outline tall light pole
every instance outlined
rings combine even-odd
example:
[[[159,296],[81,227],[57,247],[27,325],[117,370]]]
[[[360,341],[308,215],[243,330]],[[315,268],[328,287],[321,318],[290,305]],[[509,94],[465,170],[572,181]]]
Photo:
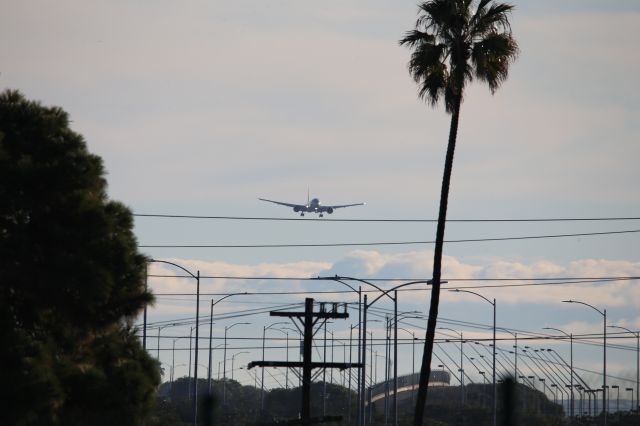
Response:
[[[158,327],[157,346],[157,359],[160,360],[160,343],[161,337],[160,339],[161,330],[168,327],[174,326],[177,324],[173,323],[171,324],[166,324]]]
[[[161,263],[171,265],[180,269],[187,273],[192,278],[196,279],[196,314],[195,361],[196,367],[198,363],[198,343],[199,337],[197,324],[199,326],[199,311],[200,289],[200,272],[198,271],[194,274],[184,267],[172,262],[162,260],[152,259],[148,262],[157,263]],[[197,426],[198,405],[197,396],[197,383],[198,382],[197,366],[194,370],[194,375],[193,394],[194,396],[192,409],[193,411],[193,425]],[[146,329],[145,334],[146,336]]]
[[[224,338],[223,349],[223,406],[226,406],[226,364],[227,356],[226,358],[227,346],[227,332],[233,327],[237,325],[251,325],[247,322],[239,322],[229,325],[231,326],[225,326]]]
[[[464,409],[464,402],[465,398],[464,393],[464,377],[463,356],[464,352],[463,351],[463,333],[450,328],[444,327],[439,327],[435,330],[447,330],[453,332],[460,337],[460,370],[459,368],[460,375],[460,380],[461,410],[461,416]]]
[[[263,326],[262,347],[262,360],[264,363],[265,351],[265,342],[266,330],[270,329],[276,325],[285,324],[289,324],[286,322],[277,322],[267,326]],[[265,367],[263,367],[261,374],[261,401],[260,406],[261,412],[264,408],[264,371]]]
[[[603,381],[602,389],[603,399],[603,409],[604,425],[607,425],[606,397],[606,350],[607,332],[606,317],[606,309],[601,310],[587,303],[579,301],[571,300],[564,300],[563,303],[572,303],[581,304],[587,306],[591,308],[603,316]]]
[[[240,352],[239,352],[232,354],[232,366],[231,375],[231,379],[234,380],[234,364],[235,358],[237,355],[246,354],[250,352],[244,351]]]
[[[518,337],[517,332],[512,332],[509,330],[504,328],[500,328],[500,330],[504,331],[514,336],[515,341],[514,348],[515,349],[513,353],[514,353],[514,377],[513,377],[516,384],[518,383],[518,370],[517,366],[518,362]]]
[[[398,285],[388,290],[384,290],[374,284],[364,280],[348,277],[336,277],[336,281],[339,278],[343,280],[353,280],[367,284],[377,289],[381,293],[369,303],[367,303],[367,294],[364,295],[362,325],[362,371],[365,372],[366,362],[366,335],[367,309],[383,297],[388,297],[395,303],[394,311],[397,315],[397,297],[395,298],[388,293],[394,292],[400,288],[411,285],[422,284],[430,284],[432,280],[421,280],[413,281]],[[362,380],[361,389],[360,414],[361,418],[360,425],[364,426],[365,422],[365,408],[364,410],[366,392],[365,385],[365,380]],[[447,281],[441,281],[441,283],[445,283]]]
[[[496,300],[494,297],[493,301],[478,293],[467,290],[454,289],[449,291],[457,292],[461,292],[473,294],[483,299],[487,302],[492,305],[493,309],[493,362],[492,369],[493,391],[493,426],[497,426],[497,398],[496,375],[496,370],[495,366],[496,360]]]
[[[575,400],[574,396],[573,365],[573,340],[572,333],[567,333],[561,329],[550,327],[545,327],[542,329],[557,331],[562,333],[570,338],[570,381],[571,399],[570,416],[573,420],[574,416],[574,408]]]
[[[173,402],[174,390],[174,380],[175,360],[175,342],[180,339],[173,339],[172,344],[172,356],[171,377],[171,394],[172,400]]]
[[[286,344],[286,361],[288,364],[289,360],[289,335],[288,331],[285,331],[286,327],[282,329],[273,329],[279,331],[285,334]],[[285,380],[285,389],[288,389],[289,381],[289,367],[286,367]]]
[[[636,363],[636,389],[639,393],[640,391],[640,332],[635,332],[623,327],[619,326],[609,326],[609,328],[615,328],[624,330],[630,333],[636,337],[637,343],[636,352],[637,356]],[[636,410],[640,410],[640,403],[634,404],[634,400],[632,398],[632,407],[635,407]],[[640,393],[637,396],[640,397]]]
[[[399,329],[408,333],[412,336],[412,379],[411,389],[412,401],[413,403],[414,397],[415,365],[415,343],[417,339],[414,332],[406,329],[404,328],[399,327]]]
[[[633,388],[626,388],[625,390],[629,392],[631,392],[631,399],[633,402],[634,398],[634,392]],[[631,408],[631,412],[632,414],[634,410],[633,409],[633,405]]]
[[[235,295],[248,294],[245,292],[241,293],[234,293],[226,295],[216,301],[211,300],[210,311],[210,321],[209,340],[208,373],[207,382],[208,394],[210,398],[212,395],[212,352],[212,335],[213,315],[213,310],[214,306],[225,299]]]
[[[619,414],[619,385],[613,385],[610,387],[617,390],[617,397],[616,410],[616,414],[620,415]]]

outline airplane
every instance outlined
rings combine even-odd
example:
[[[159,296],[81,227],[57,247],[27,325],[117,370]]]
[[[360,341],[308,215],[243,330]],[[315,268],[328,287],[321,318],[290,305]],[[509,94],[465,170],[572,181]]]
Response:
[[[282,202],[259,198],[259,200],[273,203],[293,208],[293,212],[300,212],[300,216],[304,216],[304,212],[311,213],[319,213],[319,217],[323,217],[323,213],[333,214],[334,209],[343,208],[353,206],[365,205],[365,203],[359,203],[340,205],[333,205],[329,206],[321,204],[320,200],[318,198],[314,198],[309,201],[309,198],[306,204],[295,204]]]

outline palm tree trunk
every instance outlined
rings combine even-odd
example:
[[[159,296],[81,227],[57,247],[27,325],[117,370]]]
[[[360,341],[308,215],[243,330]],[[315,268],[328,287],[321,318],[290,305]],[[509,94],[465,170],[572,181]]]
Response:
[[[457,133],[461,100],[461,96],[457,96],[455,102],[451,119],[449,137],[442,184],[436,239],[433,268],[432,289],[429,314],[422,360],[419,385],[414,416],[414,426],[422,426],[427,397],[427,393],[431,370],[431,363],[438,312],[440,292],[441,268],[443,247],[449,191]]]

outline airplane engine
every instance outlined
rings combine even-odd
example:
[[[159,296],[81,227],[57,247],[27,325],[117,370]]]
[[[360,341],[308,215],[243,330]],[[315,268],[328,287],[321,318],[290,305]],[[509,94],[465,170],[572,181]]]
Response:
[[[328,214],[332,214],[334,210],[332,209],[334,208],[328,207],[330,208],[326,208],[328,209],[326,210]]]
[[[293,211],[297,213],[298,212],[300,211],[300,207],[299,206],[295,206],[294,208],[293,206]]]

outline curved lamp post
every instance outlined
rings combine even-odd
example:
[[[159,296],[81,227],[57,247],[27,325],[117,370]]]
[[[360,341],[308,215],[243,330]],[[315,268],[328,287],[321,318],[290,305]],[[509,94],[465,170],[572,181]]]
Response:
[[[493,301],[478,293],[472,291],[466,290],[454,289],[448,291],[457,292],[461,292],[473,294],[483,299],[487,302],[492,305],[493,309],[493,361],[492,370],[493,392],[493,426],[497,426],[497,398],[496,375],[496,371],[495,367],[496,359],[496,300],[494,297]]]
[[[248,293],[244,292],[240,293],[234,293],[226,295],[214,302],[214,299],[211,300],[210,313],[210,320],[209,347],[208,366],[209,364],[207,382],[208,393],[209,397],[212,397],[212,380],[211,376],[212,368],[212,335],[213,315],[213,309],[215,305],[224,300],[232,296],[236,295],[247,294]]]
[[[517,354],[518,346],[518,336],[517,332],[511,332],[510,330],[503,328],[498,328],[502,331],[504,331],[514,336],[515,341],[513,354],[514,352],[514,376],[513,378],[516,384],[518,383],[518,370],[517,366],[518,362],[518,352]]]
[[[333,277],[317,277],[318,280],[328,280],[337,282],[347,287],[358,295],[358,361],[361,357],[360,346],[360,341],[362,338],[361,328],[362,318],[362,292],[359,286],[357,290],[345,281],[352,279],[336,275]],[[364,382],[365,372],[364,367],[358,368],[357,381],[357,395],[359,403],[358,404],[358,420],[357,425],[360,426],[360,425],[364,426],[364,413],[360,411],[363,406],[361,407],[360,401],[364,401],[365,397],[361,392],[361,382]],[[361,281],[362,282],[373,286],[377,288],[376,286],[367,282]]]
[[[223,405],[226,406],[226,364],[227,356],[226,358],[227,344],[227,332],[233,327],[237,325],[250,325],[250,323],[246,322],[233,323],[233,324],[229,326],[225,326],[223,354]]]
[[[464,352],[463,351],[463,333],[447,327],[437,327],[436,330],[447,330],[455,333],[460,339],[460,370],[459,368],[460,375],[461,393],[460,391],[461,397],[461,414],[464,409],[464,401],[465,397],[464,392],[464,377],[463,356]]]
[[[200,288],[200,272],[197,270],[195,275],[190,271],[182,266],[172,262],[154,259],[150,259],[149,263],[161,263],[171,265],[180,269],[187,273],[190,277],[195,279],[197,287],[196,296],[196,325],[199,325],[199,310]],[[193,393],[194,397],[193,402],[193,426],[197,425],[198,406],[197,397],[197,381],[198,377],[197,372],[197,368],[194,368],[194,376]],[[197,366],[198,360],[198,339],[199,341],[198,327],[196,327],[195,356],[195,363]],[[146,329],[143,334],[146,336]],[[145,314],[145,321],[146,319],[146,312]],[[145,322],[145,328],[146,326],[146,320]]]
[[[587,303],[579,301],[571,300],[563,300],[562,303],[572,303],[581,304],[587,306],[591,308],[603,316],[603,333],[604,331],[603,340],[603,383],[602,387],[603,399],[603,409],[604,425],[607,426],[607,419],[606,402],[607,396],[605,391],[607,386],[606,383],[606,343],[607,337],[606,312],[606,308],[602,311],[599,309]]]
[[[640,392],[640,332],[635,332],[623,327],[619,326],[607,326],[610,328],[622,329],[630,333],[636,337],[637,341],[637,346],[636,351],[637,355],[636,372],[636,390]],[[640,407],[640,403],[634,404],[634,401],[632,397],[632,405],[637,411]],[[640,397],[640,394],[636,395]]]
[[[270,329],[276,325],[285,324],[290,324],[286,322],[277,322],[267,326],[263,326],[262,347],[262,360],[264,363],[265,351],[265,342],[266,330]],[[260,401],[261,399],[260,406],[261,410],[265,409],[264,408],[264,373],[265,367],[263,367],[261,377],[261,396]]]
[[[560,332],[566,336],[570,337],[570,381],[571,399],[570,416],[573,420],[574,414],[574,408],[575,402],[573,386],[574,385],[573,376],[573,340],[572,333],[567,333],[561,329],[550,327],[544,327],[543,329],[547,330],[551,330]]]
[[[240,352],[234,353],[231,358],[232,362],[231,379],[234,380],[234,367],[235,357],[238,355],[244,354],[248,354],[250,352],[246,351],[242,351]]]

